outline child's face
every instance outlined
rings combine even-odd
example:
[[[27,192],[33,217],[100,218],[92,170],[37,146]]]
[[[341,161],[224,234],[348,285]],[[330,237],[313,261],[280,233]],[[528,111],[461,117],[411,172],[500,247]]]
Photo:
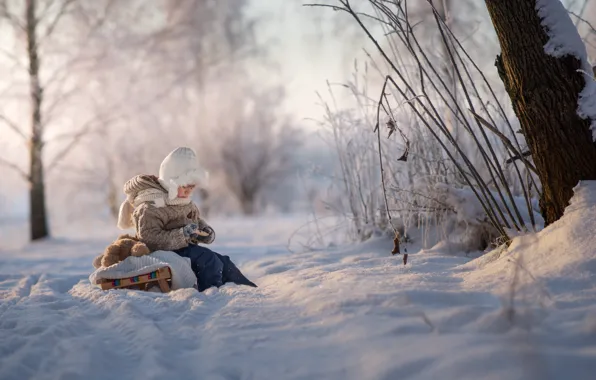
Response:
[[[178,198],[186,198],[190,197],[195,188],[195,185],[188,185],[184,186],[180,186],[178,189],[178,195],[177,193]]]

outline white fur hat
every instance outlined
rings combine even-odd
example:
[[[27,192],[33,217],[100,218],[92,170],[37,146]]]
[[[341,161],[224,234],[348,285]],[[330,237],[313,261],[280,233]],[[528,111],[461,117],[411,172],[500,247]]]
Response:
[[[178,187],[192,184],[195,185],[206,182],[207,177],[207,173],[200,165],[195,152],[191,148],[185,147],[179,147],[169,153],[160,165],[159,176],[159,182],[168,192],[169,199],[174,199],[177,197]]]

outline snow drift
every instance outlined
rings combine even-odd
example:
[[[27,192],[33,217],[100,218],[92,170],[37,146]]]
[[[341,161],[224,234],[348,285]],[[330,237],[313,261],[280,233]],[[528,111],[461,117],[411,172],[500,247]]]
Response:
[[[569,284],[574,282],[579,289],[582,282],[587,288],[596,281],[596,181],[583,181],[574,188],[574,194],[562,218],[538,233],[515,237],[508,249],[497,249],[488,254],[465,265],[465,269],[475,269],[465,279],[481,283],[489,287],[509,286],[507,280],[512,278],[512,271],[521,270],[531,274],[536,278],[540,278],[548,282],[552,282],[556,279],[566,278]],[[562,293],[570,290],[568,287],[552,286]]]
[[[476,260],[437,248],[430,251],[418,251],[421,247],[408,243],[409,252],[414,253],[405,267],[400,257],[390,255],[391,239],[378,238],[356,245],[297,254],[286,254],[284,241],[303,220],[286,223],[277,218],[261,223],[243,219],[214,223],[221,233],[216,249],[240,260],[242,270],[259,281],[259,289],[228,286],[199,293],[192,289],[178,289],[167,294],[120,290],[102,291],[88,281],[93,256],[110,240],[94,242],[57,241],[29,246],[22,251],[0,251],[0,379],[106,379],[115,377],[153,379],[173,378],[228,379],[494,379],[592,379],[596,369],[596,237],[596,183],[580,183],[563,218],[539,232],[516,238],[507,250],[496,250]]]

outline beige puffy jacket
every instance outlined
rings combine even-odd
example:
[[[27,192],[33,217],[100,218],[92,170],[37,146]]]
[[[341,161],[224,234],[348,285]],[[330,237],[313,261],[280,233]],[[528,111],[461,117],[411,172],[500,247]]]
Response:
[[[171,251],[186,247],[189,243],[189,238],[185,236],[183,229],[186,225],[193,223],[198,225],[199,229],[204,229],[210,226],[200,218],[200,213],[196,205],[192,201],[177,199],[169,202],[167,191],[161,187],[157,178],[153,176],[142,175],[133,178],[125,184],[124,189],[127,199],[121,208],[121,218],[126,219],[126,213],[130,214],[129,220],[123,224],[127,226],[135,226],[138,238],[146,244],[152,251],[161,250]],[[215,239],[215,232],[201,242],[209,244]]]

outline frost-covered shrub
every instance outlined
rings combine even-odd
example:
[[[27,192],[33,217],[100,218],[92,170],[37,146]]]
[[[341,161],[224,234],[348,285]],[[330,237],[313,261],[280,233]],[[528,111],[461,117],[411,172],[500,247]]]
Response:
[[[320,121],[321,137],[327,144],[333,152],[335,160],[335,169],[331,177],[332,186],[330,192],[328,210],[350,221],[349,226],[349,237],[354,240],[366,240],[374,234],[390,229],[380,184],[379,150],[376,144],[376,136],[372,133],[374,116],[374,109],[362,103],[358,107],[350,109],[339,109],[322,100],[325,113],[324,118]],[[347,86],[356,102],[363,99],[366,89],[358,87],[358,82],[354,81]]]
[[[370,213],[374,210],[384,212],[392,230],[403,226],[405,232],[412,228],[427,231],[441,229],[443,235],[457,235],[468,249],[481,249],[497,238],[509,239],[515,234],[534,229],[540,225],[534,211],[534,198],[539,189],[533,165],[525,153],[523,138],[517,133],[511,113],[506,111],[499,96],[448,25],[449,20],[438,13],[431,2],[427,2],[441,46],[424,41],[426,28],[418,28],[407,8],[413,5],[406,2],[379,3],[372,1],[366,3],[374,10],[370,14],[377,24],[372,26],[365,17],[366,10],[354,9],[350,2],[340,2],[337,8],[350,14],[374,44],[378,54],[370,56],[381,79],[382,89],[372,97],[352,83],[345,85],[354,95],[357,105],[348,111],[341,109],[328,112],[328,120],[335,121],[340,112],[362,115],[351,125],[360,128],[361,134],[357,135],[359,150],[377,153],[379,180],[376,186],[353,181],[352,175],[359,172],[353,160],[353,148],[334,135],[338,151],[343,158],[341,178],[348,183],[346,197],[356,224],[361,221],[360,213],[354,212],[353,199]],[[374,197],[376,204],[368,203],[367,194],[379,194]],[[437,49],[442,50],[443,60],[436,60]],[[379,134],[370,136],[375,125]],[[381,137],[380,130],[390,135]],[[384,34],[377,34],[380,27]]]

